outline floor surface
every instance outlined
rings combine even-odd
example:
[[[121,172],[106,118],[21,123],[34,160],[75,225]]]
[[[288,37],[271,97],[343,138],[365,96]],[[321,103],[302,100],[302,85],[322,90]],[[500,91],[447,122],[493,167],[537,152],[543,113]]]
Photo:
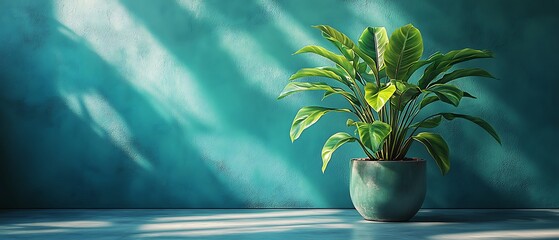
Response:
[[[410,222],[400,223],[385,223],[364,221],[354,209],[252,209],[248,210],[230,209],[214,209],[210,210],[0,210],[0,240],[17,239],[137,239],[285,239],[289,240],[304,239],[479,239],[559,239],[559,209],[505,210],[446,210],[422,209]]]

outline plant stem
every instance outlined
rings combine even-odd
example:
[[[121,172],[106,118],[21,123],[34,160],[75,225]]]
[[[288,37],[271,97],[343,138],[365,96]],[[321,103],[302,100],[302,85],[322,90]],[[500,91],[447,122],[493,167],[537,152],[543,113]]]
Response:
[[[354,110],[355,111],[352,111],[358,118],[359,119],[362,121],[363,121],[363,117],[361,113],[359,111],[358,107],[356,106],[352,103],[350,103],[352,106]]]
[[[413,131],[411,133],[409,137],[407,137],[402,148],[399,152],[400,152],[399,155],[404,154],[405,154],[406,148],[407,148],[410,141],[411,141],[412,137],[419,128],[420,127],[415,127]],[[418,108],[409,122],[406,126],[407,129],[411,123],[415,118],[419,112],[419,110]],[[430,118],[437,115],[436,113],[425,118],[421,121],[419,122],[421,123]]]
[[[375,120],[374,116],[369,105],[368,104],[360,87],[356,84],[358,94],[359,92],[359,97],[361,97],[360,101],[363,100],[362,102],[363,108],[364,106],[364,111],[369,117],[370,123],[374,122]],[[357,72],[356,75],[359,79],[363,79],[361,75]]]
[[[361,141],[360,139],[357,139],[357,141],[360,145],[365,153],[371,160],[375,159],[373,155],[370,154],[370,153]]]
[[[395,157],[393,158],[399,159],[400,154],[399,154],[403,139],[401,137],[406,135],[407,130],[405,126],[406,125],[406,121],[409,116],[410,110],[410,106],[414,104],[415,103],[409,104],[409,101],[404,108],[400,126],[397,128],[396,135],[394,150]]]
[[[408,130],[409,125],[413,122],[413,120],[412,116],[414,116],[415,109],[419,107],[416,103],[417,103],[417,101],[418,97],[417,97],[413,99],[413,102],[406,104],[406,105],[400,126],[396,135],[396,139],[395,141],[397,145],[396,149],[394,153],[395,154],[395,158],[400,158],[405,156],[405,153],[406,143],[404,139],[406,137]]]

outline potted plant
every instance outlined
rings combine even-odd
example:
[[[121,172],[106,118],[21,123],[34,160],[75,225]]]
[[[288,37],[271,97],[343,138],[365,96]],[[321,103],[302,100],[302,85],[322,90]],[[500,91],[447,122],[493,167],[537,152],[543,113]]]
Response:
[[[290,130],[291,141],[295,141],[305,129],[317,122],[325,113],[340,112],[352,115],[346,122],[348,127],[355,128],[354,134],[343,132],[336,133],[327,139],[322,150],[322,171],[324,172],[332,156],[333,152],[345,143],[354,142],[360,146],[367,158],[355,158],[350,161],[350,193],[353,204],[360,214],[367,220],[387,221],[406,221],[415,215],[423,203],[426,191],[425,160],[406,156],[414,140],[423,144],[444,176],[450,169],[449,149],[444,139],[438,134],[422,130],[436,127],[444,120],[465,119],[481,127],[500,143],[499,137],[491,125],[480,118],[463,114],[447,112],[436,113],[422,119],[416,119],[420,112],[432,104],[439,103],[450,104],[457,107],[463,98],[476,98],[451,83],[456,80],[465,77],[473,76],[493,78],[491,74],[480,68],[460,68],[451,70],[456,64],[475,59],[492,57],[492,53],[486,50],[464,49],[451,51],[445,54],[435,53],[422,61],[423,45],[420,30],[409,24],[395,30],[389,38],[384,27],[369,27],[364,30],[356,44],[344,34],[329,26],[323,25],[313,26],[322,32],[322,36],[334,45],[341,54],[336,54],[320,46],[306,46],[294,53],[314,53],[333,62],[333,66],[300,69],[290,77],[289,82],[278,97],[280,99],[296,92],[315,90],[324,91],[324,98],[339,95],[348,102],[348,108],[332,108],[317,106],[302,107],[296,114]],[[307,77],[322,77],[332,79],[331,83],[293,81]],[[423,74],[411,80],[413,74],[423,68]]]

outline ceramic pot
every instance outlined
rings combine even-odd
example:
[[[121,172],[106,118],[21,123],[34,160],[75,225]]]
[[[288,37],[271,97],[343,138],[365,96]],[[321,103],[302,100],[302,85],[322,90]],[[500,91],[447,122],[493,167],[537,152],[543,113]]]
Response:
[[[424,200],[426,192],[426,164],[424,159],[411,159],[403,161],[373,161],[366,159],[352,159],[350,165],[350,194],[352,202],[356,209],[366,220],[379,221],[406,221],[413,217],[419,210]]]

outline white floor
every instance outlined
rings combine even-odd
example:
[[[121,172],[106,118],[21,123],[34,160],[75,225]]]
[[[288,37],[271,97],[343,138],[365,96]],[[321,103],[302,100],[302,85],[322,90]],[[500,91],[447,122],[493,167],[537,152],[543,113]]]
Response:
[[[445,210],[423,209],[410,222],[400,223],[385,223],[364,221],[354,209],[254,209],[247,210],[235,209],[174,210],[0,210],[0,239],[182,239],[328,239],[559,239],[559,209],[505,210]]]

